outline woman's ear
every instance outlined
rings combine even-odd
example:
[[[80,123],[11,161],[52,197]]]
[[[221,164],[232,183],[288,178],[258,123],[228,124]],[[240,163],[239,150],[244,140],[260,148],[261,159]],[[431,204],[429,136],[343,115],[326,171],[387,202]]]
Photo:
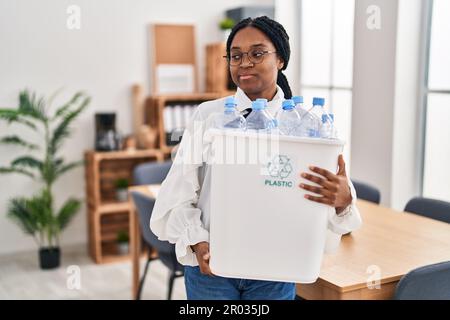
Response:
[[[278,70],[281,70],[284,66],[284,61],[280,58],[278,58],[277,67]]]

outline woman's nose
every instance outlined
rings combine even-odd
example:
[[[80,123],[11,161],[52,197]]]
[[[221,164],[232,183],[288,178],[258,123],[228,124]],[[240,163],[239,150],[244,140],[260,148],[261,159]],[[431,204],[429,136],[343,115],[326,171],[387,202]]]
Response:
[[[240,66],[243,67],[253,66],[253,64],[250,60],[248,54],[243,54]]]

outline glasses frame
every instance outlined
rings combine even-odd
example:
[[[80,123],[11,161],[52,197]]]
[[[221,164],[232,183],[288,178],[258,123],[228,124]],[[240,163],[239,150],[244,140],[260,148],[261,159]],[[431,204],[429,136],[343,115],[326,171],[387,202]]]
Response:
[[[231,66],[239,66],[242,64],[244,55],[247,55],[247,57],[250,63],[255,64],[259,64],[263,62],[264,61],[264,57],[268,54],[275,53],[277,53],[277,51],[264,50],[252,49],[252,50],[245,52],[241,52],[241,58],[238,64],[231,64],[231,60],[229,56],[227,55],[223,56],[227,61],[227,63]],[[260,62],[255,62],[249,57],[252,57],[248,54],[253,51],[258,51],[263,54],[262,58]]]

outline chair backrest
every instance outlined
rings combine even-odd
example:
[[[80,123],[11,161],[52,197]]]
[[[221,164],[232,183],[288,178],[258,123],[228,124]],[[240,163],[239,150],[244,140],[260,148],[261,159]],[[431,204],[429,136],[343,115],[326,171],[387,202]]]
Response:
[[[148,245],[152,248],[157,250],[159,260],[167,267],[171,270],[176,271],[183,272],[184,268],[178,261],[176,256],[175,245],[168,242],[159,240],[149,227],[149,224],[155,200],[150,198],[143,194],[138,192],[131,192],[132,197],[139,215],[140,227],[144,241]]]
[[[167,161],[162,163],[156,162],[144,163],[137,166],[136,167],[133,172],[133,176],[134,184],[138,185],[153,184],[159,184],[163,182],[167,175],[169,171],[173,161]]]
[[[437,220],[445,222],[450,223],[450,203],[443,201],[439,200],[420,197],[415,197],[409,201],[405,207],[404,211],[405,211],[417,214]]]
[[[450,261],[440,263],[426,266],[415,269],[403,276],[397,286],[394,298],[398,300],[446,300],[450,299]]]
[[[175,250],[174,246],[168,242],[159,240],[155,234],[151,230],[149,226],[151,216],[154,205],[155,204],[155,200],[141,193],[136,191],[132,191],[131,194],[134,204],[137,210],[140,225],[140,229],[145,242],[160,252],[164,252],[169,253]]]
[[[356,193],[358,198],[361,199],[365,200],[378,204],[380,203],[381,196],[380,191],[376,188],[375,187],[363,182],[357,180],[351,179],[352,182],[355,188]]]
[[[151,230],[149,226],[152,212],[155,202],[155,200],[139,192],[134,191],[130,193],[138,213],[140,228],[144,241],[150,246],[158,251],[159,258],[167,267],[173,270],[181,270],[182,266],[177,262],[175,250],[175,245],[169,243],[169,242],[159,240],[155,234]],[[173,162],[171,161],[167,161],[162,163],[154,162],[141,164],[135,168],[133,173],[134,183],[138,185],[151,184],[158,184],[163,182],[167,175]]]

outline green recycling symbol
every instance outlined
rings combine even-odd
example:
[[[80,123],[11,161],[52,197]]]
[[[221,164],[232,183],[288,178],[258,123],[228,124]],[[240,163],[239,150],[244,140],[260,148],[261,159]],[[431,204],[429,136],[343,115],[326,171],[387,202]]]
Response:
[[[293,169],[291,163],[290,165],[290,160],[287,156],[283,155],[277,155],[269,162],[267,167],[270,175],[275,178],[285,179],[289,176]]]

